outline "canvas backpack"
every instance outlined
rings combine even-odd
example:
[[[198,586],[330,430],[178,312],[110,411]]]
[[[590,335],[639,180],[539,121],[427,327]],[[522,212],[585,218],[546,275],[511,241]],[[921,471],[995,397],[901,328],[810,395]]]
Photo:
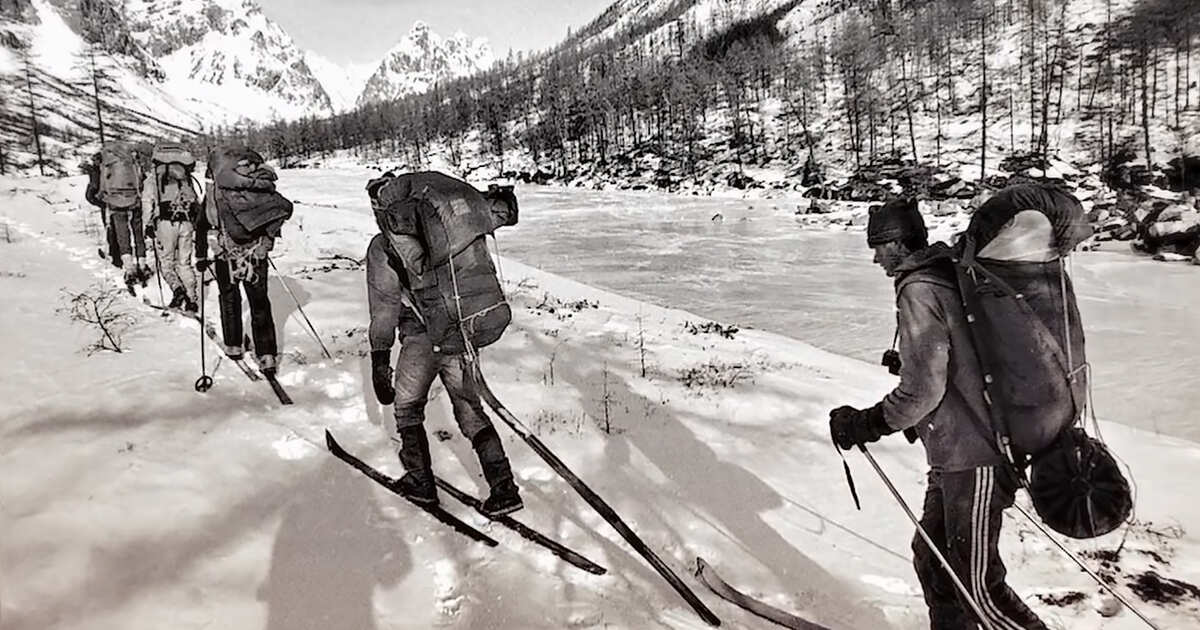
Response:
[[[213,181],[211,197],[217,216],[217,225],[235,244],[251,244],[262,237],[276,238],[280,235],[282,226],[293,214],[293,204],[276,190],[276,174],[265,162],[260,154],[243,146],[229,146],[216,149],[209,155],[208,168]]]
[[[1128,518],[1133,505],[1129,486],[1108,448],[1081,428],[1089,380],[1083,331],[1075,295],[1063,258],[1092,233],[1080,203],[1071,193],[1053,186],[1028,184],[1005,188],[978,208],[956,246],[942,250],[951,263],[983,379],[982,385],[991,425],[983,428],[1022,481],[1028,469],[1032,479],[1026,484],[1036,510],[1047,524],[1060,533],[1079,538],[1095,537],[1115,529]]]
[[[376,218],[384,235],[411,237],[420,243],[426,263],[424,272],[405,269],[415,303],[437,352],[455,354],[487,346],[499,339],[511,320],[511,311],[496,275],[496,270],[486,244],[486,238],[495,228],[490,202],[470,184],[438,172],[418,172],[395,177],[379,190]]]
[[[137,208],[140,204],[140,188],[142,180],[141,172],[132,148],[126,143],[111,142],[104,145],[101,151],[99,188],[102,200],[108,208],[115,210],[125,210]]]
[[[156,146],[152,155],[154,178],[160,214],[166,218],[180,220],[192,220],[198,201],[197,187],[192,174],[195,164],[195,159],[191,152],[183,145],[171,143],[163,143]],[[168,171],[173,168],[179,170],[182,177],[168,177]]]

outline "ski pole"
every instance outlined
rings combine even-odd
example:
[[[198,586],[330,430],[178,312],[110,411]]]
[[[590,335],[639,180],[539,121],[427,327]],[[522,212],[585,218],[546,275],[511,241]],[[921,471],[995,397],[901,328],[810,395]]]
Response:
[[[969,605],[983,627],[987,630],[994,630],[994,626],[983,613],[977,602],[971,595],[937,545],[933,541],[920,522],[873,456],[863,444],[858,444],[859,448],[875,470],[908,517],[916,527],[918,533],[942,566],[947,572],[960,594]]]
[[[161,264],[158,251],[157,228],[155,234],[151,239],[151,245],[154,255],[156,275],[159,294],[160,292],[160,304],[166,305],[162,282],[162,277]]]
[[[1072,560],[1099,585],[1150,627],[1156,630],[1160,628],[1155,624],[1087,566],[1083,562],[1079,557],[1068,549],[1059,541],[1036,519],[1018,504],[1014,503],[1014,507],[1057,547]]]
[[[313,336],[317,341],[321,347],[324,354],[327,358],[332,359],[333,357],[321,339],[312,323],[304,312],[302,307],[298,299],[281,275],[272,259],[269,256],[267,259],[273,269],[280,278],[280,282],[293,301],[296,305],[298,311],[302,316]]]
[[[205,346],[205,330],[206,326],[205,305],[205,292],[204,271],[202,270],[199,277],[200,319],[200,353],[202,369],[202,376],[197,379],[194,386],[196,391],[202,393],[207,392],[213,386],[213,379],[207,373],[206,369]]]
[[[486,403],[565,481],[605,520],[621,535],[623,539],[665,579],[705,622],[712,626],[721,626],[721,621],[674,572],[628,525],[612,507],[583,481],[495,397],[484,379],[478,361],[473,359],[467,368],[477,390]],[[468,338],[467,343],[469,357],[478,357]]]

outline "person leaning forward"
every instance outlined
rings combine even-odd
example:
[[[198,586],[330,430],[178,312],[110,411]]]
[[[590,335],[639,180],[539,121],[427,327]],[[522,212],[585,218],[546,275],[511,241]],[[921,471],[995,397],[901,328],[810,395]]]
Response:
[[[465,353],[447,353],[435,346],[413,297],[410,275],[430,272],[424,268],[426,245],[411,237],[391,233],[386,229],[388,209],[381,206],[378,193],[395,177],[390,172],[369,182],[367,188],[381,231],[371,239],[366,256],[366,267],[370,323],[369,331],[374,392],[381,404],[394,404],[394,415],[400,443],[398,456],[405,473],[397,482],[397,490],[414,501],[426,505],[436,505],[438,501],[427,434],[423,425],[430,389],[435,378],[440,378],[450,398],[454,417],[462,433],[471,442],[491,491],[480,510],[491,518],[510,513],[523,507],[503,445],[474,388],[471,371]],[[493,215],[491,229],[516,223],[517,202],[510,189],[501,189],[486,196]],[[398,337],[402,345],[393,370],[390,359],[392,345]]]
[[[929,247],[926,227],[914,200],[896,200],[870,211],[867,233],[868,245],[874,249],[874,260],[895,283],[899,338],[900,384],[875,405],[863,411],[846,405],[830,411],[830,430],[835,443],[845,451],[904,429],[915,428],[924,446],[930,469],[921,525],[939,547],[986,618],[989,628],[1046,630],[1046,626],[1006,583],[1006,570],[997,550],[1004,510],[1013,504],[1018,482],[982,427],[989,426],[979,365],[959,295],[954,270],[942,246]],[[923,539],[917,534],[912,541],[914,567],[922,588],[933,630],[957,630],[976,627],[976,617]]]

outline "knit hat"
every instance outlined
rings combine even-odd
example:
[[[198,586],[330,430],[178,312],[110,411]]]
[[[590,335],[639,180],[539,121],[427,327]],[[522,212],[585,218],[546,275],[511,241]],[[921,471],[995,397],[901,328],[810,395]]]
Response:
[[[870,248],[892,241],[900,241],[913,237],[927,238],[928,233],[915,198],[898,198],[887,202],[881,206],[872,206],[869,212],[867,231],[867,241]]]

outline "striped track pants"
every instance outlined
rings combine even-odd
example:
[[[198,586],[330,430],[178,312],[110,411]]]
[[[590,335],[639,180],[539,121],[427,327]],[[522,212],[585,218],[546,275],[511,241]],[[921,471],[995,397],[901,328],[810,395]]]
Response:
[[[1004,469],[996,465],[957,472],[930,472],[921,524],[938,545],[987,618],[987,628],[994,630],[1047,630],[1046,626],[1005,583],[1006,569],[999,555],[998,544],[1004,509],[1014,504],[1015,486]],[[977,620],[969,605],[962,602],[952,581],[919,535],[913,538],[914,565],[929,609],[932,630],[967,630],[977,628]]]

